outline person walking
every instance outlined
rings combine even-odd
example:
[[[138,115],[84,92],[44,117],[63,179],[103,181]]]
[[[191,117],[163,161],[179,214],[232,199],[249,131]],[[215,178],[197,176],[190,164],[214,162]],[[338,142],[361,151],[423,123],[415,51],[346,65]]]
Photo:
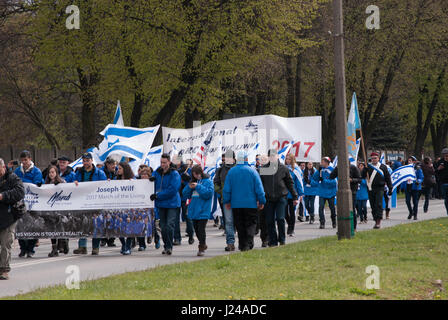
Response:
[[[91,153],[87,152],[82,155],[83,166],[76,171],[76,177],[74,182],[77,187],[80,183],[92,181],[106,181],[107,178],[104,172],[100,169],[96,168],[93,164],[93,157]],[[87,239],[81,238],[78,242],[78,248],[73,251],[74,254],[87,254]],[[92,240],[92,255],[98,255],[99,251],[101,238],[94,237]]]
[[[11,270],[10,264],[12,247],[14,240],[15,230],[19,217],[12,212],[11,207],[13,205],[24,199],[25,191],[22,181],[17,175],[7,170],[4,160],[0,158],[0,280],[9,280],[9,273]]]
[[[44,181],[41,170],[35,166],[32,160],[31,153],[25,150],[19,155],[21,165],[14,171],[15,175],[21,179],[23,183],[30,183],[36,185],[40,187]],[[25,257],[25,255],[30,259],[35,253],[34,247],[35,248],[38,241],[37,239],[20,239],[19,242],[20,250],[19,257]]]
[[[437,162],[435,166],[436,170],[436,173],[439,179],[440,187],[442,198],[444,198],[444,202],[447,214],[448,216],[448,148],[444,148],[442,151],[442,155],[441,159]]]
[[[151,200],[155,202],[155,206],[157,207],[159,216],[162,235],[162,239],[164,243],[164,249],[161,254],[171,255],[173,250],[173,242],[176,216],[181,205],[181,200],[179,192],[181,184],[181,179],[179,174],[176,169],[171,166],[170,155],[165,153],[161,157],[161,163],[159,168],[153,172],[153,176],[155,179],[155,193],[150,196]]]
[[[425,157],[421,166],[424,178],[422,188],[422,194],[423,194],[425,198],[423,207],[424,213],[428,212],[429,205],[429,201],[432,193],[432,189],[436,186],[435,172],[431,157]]]
[[[357,219],[358,216],[360,220],[360,223],[367,223],[367,206],[368,194],[367,183],[366,179],[361,179],[361,181],[359,184],[358,190],[355,197],[356,201],[355,209],[356,207],[357,216],[355,213],[354,219]],[[365,168],[365,164],[361,162],[358,164],[358,168],[361,173]]]
[[[391,196],[393,187],[392,186],[391,177],[387,168],[387,167],[379,162],[380,157],[377,152],[372,152],[370,156],[371,156],[371,163],[362,171],[361,176],[363,179],[367,179],[367,183],[369,196],[369,200],[372,211],[372,215],[375,222],[374,229],[379,229],[381,226],[381,221],[383,218],[383,208],[384,186],[387,184],[389,191],[389,196]]]
[[[289,171],[294,183],[293,186],[298,195],[299,199],[298,200],[301,205],[302,201],[302,198],[304,194],[302,183],[302,175],[297,173],[298,169],[303,174],[300,167],[299,168],[296,164],[295,156],[290,153],[286,155],[285,164]],[[285,218],[288,225],[287,230],[287,235],[292,237],[294,234],[296,217],[295,214],[297,206],[293,202],[293,197],[290,191],[288,191],[287,200],[287,204],[285,212]],[[303,222],[303,219],[300,221]]]
[[[274,149],[270,149],[268,152],[269,162],[260,169],[260,174],[263,185],[266,198],[265,212],[266,216],[266,222],[269,235],[269,246],[271,247],[285,244],[286,240],[285,233],[285,214],[288,202],[287,197],[289,191],[292,196],[292,204],[295,208],[298,204],[299,195],[294,187],[294,182],[291,176],[289,169],[278,160],[278,152]]]
[[[421,193],[422,185],[424,178],[423,173],[419,165],[415,156],[408,157],[408,164],[412,164],[414,168],[416,179],[414,180],[408,180],[406,186],[405,196],[406,200],[406,204],[409,212],[408,219],[412,219],[417,220],[418,207],[420,195]]]
[[[225,251],[235,251],[235,232],[234,219],[232,209],[227,209],[222,202],[223,198],[223,189],[228,172],[235,166],[235,155],[233,151],[229,150],[228,152],[223,154],[223,161],[221,165],[217,170],[213,181],[214,187],[215,192],[219,194],[220,198],[220,205],[222,209],[224,218],[224,223],[226,239],[226,244]]]
[[[315,198],[317,194],[317,188],[312,186],[312,180],[313,176],[316,171],[314,167],[312,162],[308,162],[304,170],[303,174],[304,196],[305,208],[310,216],[309,223],[313,224],[315,220]]]
[[[260,233],[260,238],[262,242],[262,248],[264,248],[268,247],[269,243],[269,236],[267,228],[265,206],[263,209],[259,210],[258,211],[257,227],[256,228],[257,231],[256,234]],[[269,162],[269,160],[268,156],[263,154],[264,155],[257,155],[258,158],[259,156],[259,165],[256,169],[259,175],[261,167]]]
[[[262,183],[260,176],[255,169],[249,165],[247,155],[244,151],[240,151],[237,155],[237,163],[227,174],[223,190],[223,203],[227,210],[232,210],[234,216],[234,220],[238,235],[238,247],[240,251],[247,251],[252,249],[254,245],[254,238],[257,222],[257,209],[262,210],[266,201]]]
[[[188,206],[188,217],[192,220],[196,235],[199,242],[197,256],[203,256],[207,248],[206,241],[206,226],[211,214],[213,196],[214,194],[214,187],[209,175],[204,173],[200,165],[195,165],[191,170],[192,178],[190,182],[185,186],[182,193],[185,200],[190,199],[191,201]]]
[[[326,221],[324,211],[326,201],[330,209],[332,223],[332,227],[336,228],[337,224],[336,222],[335,199],[337,191],[337,183],[335,179],[331,179],[330,176],[333,170],[333,167],[329,166],[331,161],[329,157],[324,157],[321,161],[320,168],[314,173],[312,181],[312,185],[317,188],[317,193],[319,197],[319,218],[320,224],[319,228],[324,230]]]

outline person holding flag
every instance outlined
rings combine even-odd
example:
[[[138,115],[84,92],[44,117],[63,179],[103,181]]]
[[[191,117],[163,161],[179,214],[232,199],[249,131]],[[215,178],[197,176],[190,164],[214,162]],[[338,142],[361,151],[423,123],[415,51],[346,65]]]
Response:
[[[317,187],[317,194],[319,197],[319,213],[320,229],[325,229],[325,216],[324,212],[325,202],[328,202],[331,214],[332,226],[334,228],[336,228],[336,220],[335,199],[337,191],[337,184],[336,180],[330,178],[331,173],[334,169],[334,167],[330,166],[331,160],[329,157],[324,157],[321,161],[321,165],[319,169],[314,173],[312,181],[312,186]]]
[[[423,181],[424,179],[423,172],[420,167],[415,156],[408,157],[408,164],[413,166],[415,173],[415,179],[408,179],[407,181],[405,194],[406,202],[407,207],[409,212],[408,219],[412,219],[417,220],[418,207],[422,186]],[[410,202],[412,198],[412,203]]]
[[[369,196],[369,200],[372,211],[373,218],[375,221],[374,229],[380,229],[381,220],[383,219],[383,207],[384,187],[387,183],[389,190],[389,196],[392,195],[393,187],[390,174],[386,166],[379,162],[380,157],[377,152],[372,152],[370,156],[371,156],[371,162],[363,171],[361,175],[362,179],[367,179],[367,183]]]

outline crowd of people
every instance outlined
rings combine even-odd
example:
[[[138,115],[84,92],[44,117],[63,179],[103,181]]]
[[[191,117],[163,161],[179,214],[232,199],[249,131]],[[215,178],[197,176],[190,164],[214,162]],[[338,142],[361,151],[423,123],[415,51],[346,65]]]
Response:
[[[255,236],[259,233],[263,247],[273,247],[286,244],[287,236],[294,237],[295,221],[314,223],[317,211],[320,229],[326,228],[325,205],[329,207],[332,229],[337,227],[335,200],[337,192],[337,168],[332,167],[330,158],[324,157],[317,168],[312,162],[298,164],[293,154],[288,154],[283,164],[279,159],[277,150],[272,149],[265,155],[257,155],[255,167],[249,164],[247,153],[241,151],[236,154],[230,150],[222,155],[222,163],[212,178],[190,159],[184,164],[179,157],[162,154],[159,168],[154,170],[142,164],[135,175],[127,162],[117,162],[109,157],[103,165],[94,166],[92,154],[88,153],[82,154],[82,166],[75,171],[69,165],[70,159],[61,156],[42,172],[33,163],[30,152],[25,151],[20,154],[20,165],[13,171],[14,162],[6,163],[0,158],[0,279],[9,279],[11,251],[18,218],[13,208],[25,195],[23,183],[41,184],[80,183],[91,181],[148,179],[154,183],[154,193],[149,196],[155,203],[154,210],[108,211],[94,217],[94,232],[92,240],[92,255],[98,255],[101,246],[115,247],[115,236],[120,238],[122,255],[129,255],[134,247],[139,246],[139,251],[146,250],[146,244],[154,241],[156,250],[163,244],[162,254],[171,255],[174,246],[180,245],[182,240],[180,220],[185,221],[189,245],[195,243],[194,234],[199,241],[197,256],[203,256],[207,249],[206,225],[212,217],[213,198],[217,197],[222,213],[220,228],[224,230],[226,241],[225,251],[236,251],[236,234],[238,238],[238,250],[245,251],[253,249]],[[380,229],[384,208],[387,220],[390,216],[389,198],[392,194],[391,172],[404,164],[400,159],[382,164],[378,153],[372,152],[368,163],[359,162],[350,166],[350,186],[352,193],[355,231],[358,223],[368,223],[367,200],[369,200],[375,229]],[[409,213],[408,219],[417,219],[419,199],[423,193],[425,199],[424,212],[429,211],[429,198],[445,198],[445,205],[448,215],[448,148],[442,150],[442,157],[433,163],[430,158],[425,158],[421,164],[415,156],[407,158],[407,164],[412,164],[415,171],[416,179],[403,182],[399,189],[404,192]],[[19,239],[20,257],[33,257],[38,239]],[[60,253],[69,254],[69,239],[51,239],[53,247],[48,257],[55,257]],[[87,254],[87,239],[81,238],[73,254]],[[317,195],[319,197],[318,208],[314,208]],[[215,218],[215,227],[219,222],[219,218]]]

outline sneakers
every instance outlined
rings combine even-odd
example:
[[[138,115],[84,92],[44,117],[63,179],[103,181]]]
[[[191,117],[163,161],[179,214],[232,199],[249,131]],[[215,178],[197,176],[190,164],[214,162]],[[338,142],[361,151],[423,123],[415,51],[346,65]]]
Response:
[[[294,237],[295,235],[295,233],[293,232],[289,234],[290,237]]]
[[[140,247],[139,246],[138,251],[145,251],[146,248],[144,247]]]
[[[389,219],[390,215],[390,210],[386,210],[386,219]]]
[[[168,255],[172,255],[172,251],[173,250],[169,249],[167,250],[166,251],[167,256]]]
[[[18,256],[20,257],[18,258],[22,258],[25,257],[26,253],[26,251],[22,250],[21,250]]]
[[[159,249],[160,247],[160,241],[159,241],[155,243],[155,249]]]
[[[313,224],[315,220],[314,217],[311,217],[309,223],[312,224]]]
[[[409,219],[412,219],[413,215],[414,214],[410,213],[407,218],[407,219],[411,220]]]
[[[27,252],[27,258],[32,258],[34,256],[34,252]]]
[[[298,216],[297,218],[299,222],[304,222],[303,217],[302,216]]]
[[[56,247],[58,247],[57,244],[53,244],[52,246],[52,250],[48,255],[48,257],[55,257],[56,255],[56,258],[59,254],[58,248]]]
[[[280,247],[281,246],[285,245],[285,242],[279,242]]]
[[[87,254],[87,248],[85,247],[80,247],[77,249],[73,250],[73,254]]]
[[[306,220],[304,221],[309,222],[310,221],[310,217],[308,216],[306,216]]]
[[[105,247],[107,245],[107,241],[104,239],[102,239],[100,243],[101,248],[102,247]]]
[[[99,255],[99,248],[93,248],[92,251],[92,253],[90,254],[95,255]]]
[[[131,255],[131,251],[129,250],[125,250],[123,253],[123,255]],[[93,252],[92,253],[93,255]]]
[[[9,280],[9,276],[8,273],[4,272],[5,273],[1,273],[0,276],[0,280]]]
[[[320,222],[320,226],[319,229],[325,229],[325,222]]]
[[[177,240],[174,240],[173,243],[174,246],[178,246],[181,245],[181,241]]]
[[[193,237],[191,236],[190,236],[188,241],[189,245],[192,245],[195,241]]]
[[[263,242],[262,243],[262,247],[264,248],[268,247],[268,243],[269,242],[265,241]]]
[[[336,222],[332,222],[332,225],[333,229],[336,228],[337,225]]]
[[[235,251],[235,247],[234,244],[229,244],[225,247],[225,251],[229,252],[231,251]]]
[[[374,229],[380,229],[380,227],[381,219],[377,219],[376,221],[375,219],[375,224],[373,228]]]
[[[414,220],[418,220],[416,214],[414,217]]]
[[[198,251],[197,256],[204,256],[205,252],[206,249],[208,248],[207,245],[199,245],[198,247]]]

